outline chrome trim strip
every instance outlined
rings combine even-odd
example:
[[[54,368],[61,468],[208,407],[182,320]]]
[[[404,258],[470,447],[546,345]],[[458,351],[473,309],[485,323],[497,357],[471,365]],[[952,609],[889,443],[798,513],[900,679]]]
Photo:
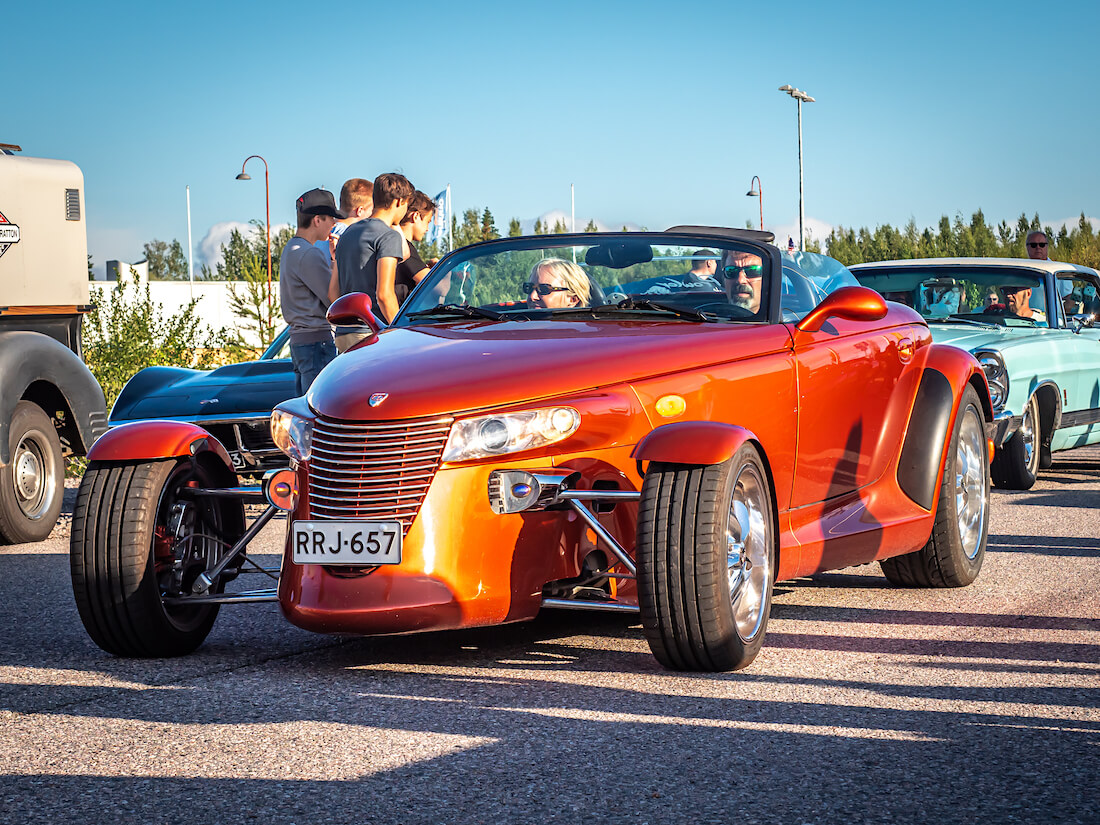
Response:
[[[317,424],[333,428],[359,431],[368,430],[418,429],[422,426],[426,427],[432,425],[445,425],[449,429],[454,420],[451,416],[432,419],[410,419],[406,422],[381,421],[377,422],[370,421],[354,422],[340,422],[329,419],[317,419]]]
[[[167,605],[210,604],[248,603],[261,603],[278,602],[277,589],[268,590],[243,591],[236,593],[232,593],[205,595],[196,595],[177,597],[165,597],[161,600]]]
[[[578,610],[625,613],[638,613],[640,609],[636,606],[617,602],[606,602],[549,598],[543,598],[542,607]]]

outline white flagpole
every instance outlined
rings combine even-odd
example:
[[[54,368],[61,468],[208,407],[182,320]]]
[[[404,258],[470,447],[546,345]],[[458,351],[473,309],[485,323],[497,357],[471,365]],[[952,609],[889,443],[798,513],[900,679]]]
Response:
[[[190,296],[193,301],[194,296],[193,292],[194,282],[192,230],[191,221],[190,194],[189,184],[186,189],[187,216],[188,238],[188,264],[190,287]]]
[[[571,193],[571,231],[576,234],[575,207],[575,186],[572,182],[570,185]],[[576,263],[576,247],[574,246],[572,250],[573,263]]]
[[[446,188],[447,223],[448,243],[448,252],[453,251],[454,247],[453,236],[453,211],[451,193],[451,186],[449,183]]]

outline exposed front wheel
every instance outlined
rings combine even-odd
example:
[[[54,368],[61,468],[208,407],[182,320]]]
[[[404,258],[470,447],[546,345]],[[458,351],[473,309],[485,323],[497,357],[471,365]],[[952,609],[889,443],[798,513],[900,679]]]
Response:
[[[1042,453],[1040,420],[1037,397],[1032,395],[1025,408],[1020,428],[996,453],[991,470],[993,482],[998,488],[1017,490],[1030,489],[1035,483]]]
[[[880,561],[880,565],[886,578],[895,585],[913,587],[955,587],[968,585],[976,579],[983,562],[988,533],[988,514],[990,495],[990,476],[984,418],[978,397],[973,388],[968,386],[963,395],[954,423],[931,536],[925,546],[918,551]]]
[[[694,466],[654,463],[647,470],[640,500],[637,551],[639,605],[646,638],[656,658],[667,668],[677,670],[725,671],[744,668],[753,661],[763,642],[770,609],[777,559],[773,504],[767,472],[757,448],[747,443],[728,461],[718,465]]]
[[[75,505],[70,548],[72,584],[80,617],[93,642],[111,654],[132,657],[170,657],[188,654],[202,643],[213,626],[218,610],[217,604],[174,604],[172,599],[190,594],[195,580],[216,558],[220,548],[231,540],[244,517],[229,508],[241,508],[240,502],[190,496],[187,489],[217,485],[203,465],[189,460],[165,460],[135,464],[91,463],[85,472]],[[219,580],[211,592],[220,592],[223,583]]]
[[[8,436],[10,463],[0,470],[0,543],[16,544],[42,541],[49,535],[57,521],[62,505],[64,470],[60,440],[50,419],[36,404],[20,400],[11,421]]]

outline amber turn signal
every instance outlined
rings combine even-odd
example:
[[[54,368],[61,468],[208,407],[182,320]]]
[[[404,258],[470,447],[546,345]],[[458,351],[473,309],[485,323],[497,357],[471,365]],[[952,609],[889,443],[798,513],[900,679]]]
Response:
[[[289,468],[277,470],[271,470],[266,473],[263,480],[263,491],[266,498],[271,505],[281,510],[289,512],[296,507],[299,491],[297,473]]]

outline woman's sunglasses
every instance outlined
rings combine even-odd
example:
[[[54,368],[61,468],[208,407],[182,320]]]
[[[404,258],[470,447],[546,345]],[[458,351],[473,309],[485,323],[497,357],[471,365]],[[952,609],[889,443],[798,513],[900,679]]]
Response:
[[[549,284],[539,283],[525,282],[522,286],[523,295],[527,295],[534,291],[544,297],[559,291],[569,291],[569,287],[553,286]]]

